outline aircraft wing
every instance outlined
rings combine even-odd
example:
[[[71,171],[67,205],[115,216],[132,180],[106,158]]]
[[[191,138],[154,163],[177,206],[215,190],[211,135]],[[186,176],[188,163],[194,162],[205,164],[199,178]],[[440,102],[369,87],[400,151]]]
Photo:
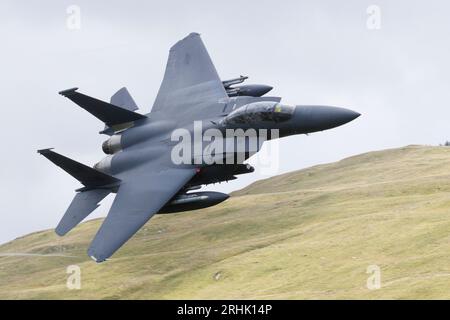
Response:
[[[185,38],[176,43],[170,50],[164,77],[151,112],[162,112],[166,115],[182,117],[194,117],[199,114],[203,116],[207,113],[219,114],[223,107],[217,106],[216,110],[211,110],[211,105],[220,101],[228,101],[228,96],[199,34],[195,33],[191,33]],[[203,104],[204,108],[200,111],[194,107]]]
[[[131,170],[127,172],[127,175],[122,177],[122,182],[118,190],[116,197],[108,214],[92,242],[88,251],[88,255],[96,261],[101,262],[107,259],[129,239],[183,187],[195,174],[195,169],[177,168],[165,166],[160,161],[148,163]]]

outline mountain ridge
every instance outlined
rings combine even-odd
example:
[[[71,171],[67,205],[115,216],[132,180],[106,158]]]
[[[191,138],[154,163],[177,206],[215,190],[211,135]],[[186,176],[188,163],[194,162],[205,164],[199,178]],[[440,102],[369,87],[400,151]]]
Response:
[[[328,164],[323,164],[258,181],[232,194],[232,198],[217,206],[202,210],[155,217],[109,261],[97,265],[86,256],[86,248],[102,220],[98,219],[83,223],[65,237],[59,239],[51,229],[32,233],[0,246],[0,298],[65,299],[169,299],[224,299],[268,299],[401,298],[449,298],[450,272],[450,147],[411,146],[365,153]],[[68,265],[78,265],[81,271],[81,290],[67,290]],[[379,266],[381,274],[381,288],[373,291],[367,288],[368,266]],[[25,253],[30,256],[7,256],[15,253]]]

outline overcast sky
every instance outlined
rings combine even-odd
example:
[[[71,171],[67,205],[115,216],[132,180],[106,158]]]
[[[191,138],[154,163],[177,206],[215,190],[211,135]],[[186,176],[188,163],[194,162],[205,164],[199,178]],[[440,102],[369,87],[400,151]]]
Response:
[[[362,117],[342,127],[308,136],[295,136],[283,139],[280,144],[280,173],[337,160],[366,151],[416,144],[439,144],[450,138],[449,126],[450,42],[449,5],[446,1],[247,1],[42,1],[0,1],[0,86],[2,130],[1,154],[0,243],[30,232],[55,227],[73,197],[78,182],[35,152],[40,148],[55,147],[58,152],[90,165],[104,157],[100,147],[106,137],[98,134],[103,124],[56,92],[76,86],[81,92],[106,100],[119,88],[126,85],[143,113],[150,110],[162,78],[170,46],[191,32],[199,32],[222,79],[232,78],[242,74],[250,76],[248,83],[260,83],[275,86],[271,94],[283,97],[283,102],[291,104],[317,104],[347,107],[361,113]],[[260,174],[254,173],[226,185],[222,184],[209,189],[228,192],[261,178]],[[80,29],[67,28],[67,7],[74,4],[81,10]],[[107,212],[112,199],[110,195],[91,217],[104,216]],[[376,13],[366,13],[369,5],[377,5],[381,14],[378,22]]]

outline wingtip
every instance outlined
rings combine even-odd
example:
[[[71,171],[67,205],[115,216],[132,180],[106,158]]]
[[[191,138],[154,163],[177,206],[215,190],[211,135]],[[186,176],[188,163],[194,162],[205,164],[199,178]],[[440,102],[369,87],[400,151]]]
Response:
[[[55,149],[53,148],[45,148],[47,149],[43,149],[37,150],[37,153],[42,154],[47,154],[51,152],[51,150]]]
[[[64,235],[68,232],[64,232],[59,226],[53,231],[55,231],[55,235],[56,234],[60,237],[66,236]]]
[[[97,263],[101,263],[103,261],[98,260],[95,256],[90,256],[91,259]]]
[[[95,255],[90,254],[89,257],[94,261],[97,263],[101,263],[107,260],[108,259],[99,259],[94,256]]]
[[[80,88],[77,87],[73,87],[75,88],[71,88],[64,90],[60,91],[59,94],[63,96],[67,97],[73,94]]]

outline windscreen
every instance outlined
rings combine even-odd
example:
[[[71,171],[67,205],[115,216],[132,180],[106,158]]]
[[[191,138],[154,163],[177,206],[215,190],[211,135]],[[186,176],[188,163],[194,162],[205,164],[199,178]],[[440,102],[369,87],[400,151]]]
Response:
[[[245,105],[235,110],[228,115],[224,120],[224,124],[244,124],[260,122],[281,122],[289,120],[291,118],[294,111],[294,107],[274,102],[257,102]]]

